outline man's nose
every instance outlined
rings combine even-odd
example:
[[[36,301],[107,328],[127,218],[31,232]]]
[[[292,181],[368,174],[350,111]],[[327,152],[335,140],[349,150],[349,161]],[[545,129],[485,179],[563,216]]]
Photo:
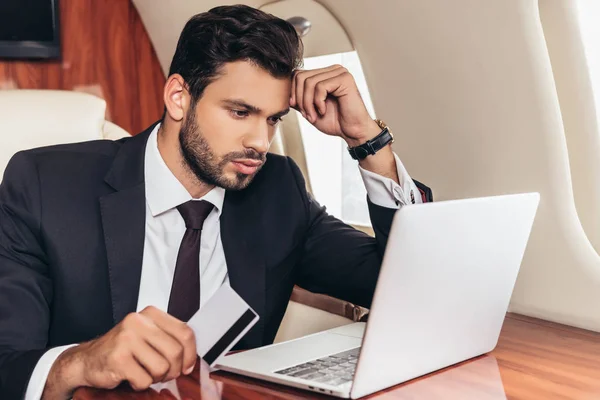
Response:
[[[267,152],[269,148],[270,144],[270,139],[269,141],[271,127],[266,123],[262,124],[262,123],[256,125],[253,130],[245,135],[243,144],[245,148],[250,148],[254,149],[257,153],[263,154]]]

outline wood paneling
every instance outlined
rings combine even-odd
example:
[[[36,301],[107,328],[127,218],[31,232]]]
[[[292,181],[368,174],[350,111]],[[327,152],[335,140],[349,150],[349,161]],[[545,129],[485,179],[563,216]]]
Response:
[[[512,399],[534,400],[569,399],[600,399],[600,334],[521,316],[509,314],[505,321],[497,348],[491,353],[436,372],[375,394],[367,398],[388,399],[464,399],[481,400]],[[74,400],[107,399],[290,399],[330,398],[311,393],[222,372],[207,374],[205,365],[200,371],[196,370],[189,376],[167,383],[167,387],[160,391],[148,390],[137,394],[125,386],[113,391],[106,391],[90,389],[78,389],[74,396]]]
[[[161,117],[163,109],[162,93],[165,79],[148,36],[137,11],[130,0],[60,0],[60,15],[62,50],[62,61],[22,61],[0,60],[0,88],[81,90],[103,97],[107,102],[107,118],[132,134],[138,133]]]

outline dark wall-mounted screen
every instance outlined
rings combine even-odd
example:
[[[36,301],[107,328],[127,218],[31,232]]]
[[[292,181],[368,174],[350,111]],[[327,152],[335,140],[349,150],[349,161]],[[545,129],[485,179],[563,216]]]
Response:
[[[58,12],[58,0],[0,0],[0,58],[14,58],[18,59],[39,58],[60,58],[60,36]]]

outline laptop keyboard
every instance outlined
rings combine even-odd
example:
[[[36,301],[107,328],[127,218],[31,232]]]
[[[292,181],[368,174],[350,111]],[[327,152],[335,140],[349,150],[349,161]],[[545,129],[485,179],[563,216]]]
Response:
[[[275,371],[276,374],[280,374],[335,386],[341,385],[352,380],[354,375],[358,358],[360,347],[354,349],[336,354],[323,358],[293,366],[279,371]]]

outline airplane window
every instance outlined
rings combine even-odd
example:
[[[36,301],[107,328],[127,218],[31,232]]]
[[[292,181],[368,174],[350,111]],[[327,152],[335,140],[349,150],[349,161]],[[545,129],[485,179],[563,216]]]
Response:
[[[600,41],[597,40],[600,38],[600,24],[597,23],[600,16],[600,1],[596,0],[578,0],[577,5],[580,24],[581,34],[589,70],[596,107],[596,111],[600,111]],[[600,117],[600,112],[597,112],[597,116]]]
[[[321,134],[298,112],[298,118],[306,155],[307,166],[313,194],[319,203],[326,206],[329,213],[351,224],[371,226],[366,200],[366,190],[359,172],[357,162],[349,156],[345,142],[339,138]],[[304,69],[322,68],[334,64],[340,64],[349,70],[354,77],[361,95],[371,116],[375,119],[375,114],[360,61],[357,52],[349,52],[306,58],[304,62]]]

